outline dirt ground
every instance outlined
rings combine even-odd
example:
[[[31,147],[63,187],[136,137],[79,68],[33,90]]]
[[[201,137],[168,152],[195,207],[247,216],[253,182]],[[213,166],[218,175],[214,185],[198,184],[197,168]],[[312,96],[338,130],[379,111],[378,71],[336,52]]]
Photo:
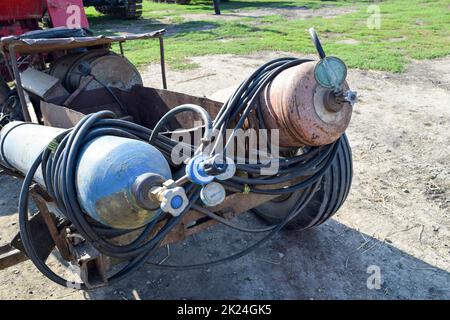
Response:
[[[82,292],[59,287],[41,275],[31,263],[27,262],[0,272],[0,298],[5,299],[220,299],[423,299],[450,299],[450,58],[429,61],[412,62],[404,74],[354,70],[349,71],[349,82],[352,88],[358,91],[359,99],[347,132],[353,150],[354,174],[352,189],[346,202],[336,216],[318,228],[303,232],[284,232],[249,255],[233,262],[208,269],[189,271],[173,271],[159,270],[146,266],[129,278],[111,287],[88,292]],[[257,55],[241,57],[229,55],[199,57],[193,59],[201,68],[184,72],[168,71],[168,88],[191,94],[220,97],[216,92],[239,83],[260,64],[283,53],[261,53]],[[170,254],[165,262],[172,264],[186,264],[218,258],[237,251],[253,242],[254,238],[217,225],[209,230],[170,247]],[[16,212],[20,182],[7,176],[0,176],[0,242],[5,242],[18,229]],[[160,87],[159,66],[153,65],[143,70],[146,85]],[[381,289],[369,289],[366,282],[374,265],[381,271]],[[248,215],[239,218],[242,223],[260,221]],[[160,261],[168,255],[163,247],[154,261]],[[57,268],[58,264],[53,258],[51,265]]]

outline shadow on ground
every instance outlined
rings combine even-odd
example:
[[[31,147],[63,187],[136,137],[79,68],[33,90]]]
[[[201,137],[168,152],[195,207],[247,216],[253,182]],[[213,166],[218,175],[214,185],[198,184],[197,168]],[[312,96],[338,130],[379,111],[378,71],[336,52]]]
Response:
[[[437,299],[450,298],[450,274],[418,259],[390,245],[348,227],[334,220],[330,220],[319,228],[303,232],[284,232],[251,254],[233,262],[214,267],[191,271],[176,271],[156,269],[146,265],[129,278],[107,288],[86,292],[85,297],[89,299],[186,299],[392,299]],[[168,264],[195,264],[205,260],[217,259],[246,247],[255,240],[246,235],[229,235],[229,230],[221,226],[217,226],[201,234],[195,235],[184,242],[170,246],[170,257],[163,263]],[[368,289],[368,279],[378,266],[381,270],[381,287],[377,289]],[[161,261],[167,254],[166,249],[162,248],[157,260]],[[253,220],[257,218],[248,216],[244,220]]]
[[[238,10],[248,8],[259,9],[257,8],[268,9],[272,8],[283,9],[295,9],[306,10],[310,8],[311,4],[306,3],[302,6],[298,6],[298,3],[289,1],[267,2],[263,1],[255,2],[227,1],[221,3],[222,15],[220,16],[215,15],[212,6],[212,1],[195,1],[195,7],[192,14],[197,15],[199,20],[195,21],[189,21],[178,23],[171,20],[172,17],[169,15],[158,18],[143,17],[136,20],[124,20],[102,15],[100,16],[90,16],[89,21],[92,29],[96,34],[115,35],[130,33],[141,33],[148,32],[163,28],[167,30],[167,36],[180,32],[202,31],[217,27],[219,25],[213,21],[216,18],[221,20],[229,18],[258,18],[258,15],[253,15],[250,9],[247,14],[233,14]],[[190,16],[189,6],[183,6],[186,10],[185,14]],[[323,1],[328,6],[336,1]],[[203,14],[198,11],[199,8],[207,11]],[[173,17],[183,17],[183,14],[177,14]],[[208,21],[201,21],[206,19]]]
[[[20,179],[14,178],[5,174],[0,173],[0,217],[11,215],[17,213],[18,203],[18,197],[21,184],[22,181]]]
[[[244,10],[275,8],[280,9],[304,8],[305,9],[311,8],[317,6],[317,2],[311,2],[305,1],[300,7],[298,2],[292,1],[278,1],[274,2],[268,1],[241,1],[229,0],[223,1],[220,2],[220,9],[222,14],[229,11]],[[211,15],[214,15],[214,11],[213,4],[211,0],[191,0],[191,4],[195,6],[193,8],[193,12],[198,13],[198,9],[205,10],[205,13],[211,13]],[[339,1],[329,0],[323,0],[320,5],[326,5],[330,6],[335,5],[339,3]],[[186,9],[185,13],[189,14],[189,5],[186,5],[182,8]]]
[[[92,28],[92,31],[97,35],[105,35],[112,36],[145,33],[162,29],[166,30],[165,36],[168,37],[172,36],[176,37],[185,36],[190,33],[200,31],[214,33],[213,29],[220,27],[220,23],[211,20],[187,21],[180,23],[169,23],[171,22],[163,23],[158,20],[140,20],[134,24],[111,24],[97,25]],[[240,25],[240,28],[249,33],[254,32],[262,31],[280,34],[284,33],[267,28],[244,25]]]
[[[234,10],[250,8],[290,8],[294,7],[298,8],[298,2],[292,1],[279,1],[275,2],[267,1],[254,1],[256,2],[248,1],[238,1],[232,0],[224,1],[222,0],[220,5],[221,10]],[[200,6],[204,10],[208,10],[210,7],[213,12],[212,1],[208,0],[195,0],[191,2],[196,5],[196,7]],[[337,1],[328,1],[324,0],[324,4],[330,4],[337,3]],[[311,3],[306,2],[302,7],[307,8],[311,6]]]

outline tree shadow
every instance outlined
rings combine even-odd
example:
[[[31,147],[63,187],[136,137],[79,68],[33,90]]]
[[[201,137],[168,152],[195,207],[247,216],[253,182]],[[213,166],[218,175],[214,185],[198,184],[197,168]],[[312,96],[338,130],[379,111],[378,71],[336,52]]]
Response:
[[[450,299],[450,274],[445,270],[440,269],[402,251],[387,243],[361,233],[334,220],[331,220],[318,228],[302,232],[283,232],[254,252],[238,260],[213,267],[187,271],[177,271],[157,269],[146,264],[132,276],[112,286],[85,292],[85,297],[89,299],[181,299],[432,299]],[[222,226],[216,226],[170,247],[170,257],[163,263],[179,265],[200,263],[199,261],[215,260],[238,251],[256,240],[248,235],[230,236],[230,230]],[[159,256],[152,261],[161,261],[167,255],[165,247],[160,249]],[[378,269],[382,280],[377,289],[376,274]],[[256,218],[246,217],[247,222]]]
[[[230,1],[221,1],[220,5],[221,11],[236,10],[250,8],[301,8],[299,7],[309,8],[313,6],[317,6],[317,2],[306,1],[300,2],[296,1],[242,1],[228,0]],[[195,5],[198,9],[199,5],[202,9],[207,10],[209,9],[213,10],[212,0],[195,0],[190,3]],[[322,4],[330,5],[339,3],[339,1],[333,0],[324,0]]]
[[[194,1],[195,9],[211,9],[211,17],[207,16],[208,21],[201,21],[205,20],[205,16],[198,12],[193,10],[193,14],[200,14],[200,21],[190,21],[179,23],[174,23],[170,22],[170,15],[161,19],[143,17],[136,20],[125,20],[102,15],[100,16],[90,16],[89,20],[91,28],[96,34],[112,35],[116,35],[124,33],[139,33],[148,32],[163,28],[168,29],[168,36],[183,30],[198,31],[204,30],[201,26],[209,27],[213,26],[217,27],[219,25],[212,20],[216,18],[222,21],[228,18],[258,18],[258,15],[252,15],[250,10],[247,14],[236,14],[232,11],[248,8],[259,8],[268,9],[272,8],[287,9],[291,8],[300,9],[310,9],[313,5],[317,6],[317,2],[314,3],[306,1],[300,5],[298,2],[290,1],[279,1],[275,2],[263,1],[250,2],[240,1],[229,1],[221,3],[222,16],[217,16],[213,14],[212,1],[208,0]],[[328,6],[338,1],[321,1]],[[189,15],[189,5],[185,5],[186,10]],[[174,17],[184,16],[178,14]],[[208,14],[207,10],[204,14]]]
[[[93,31],[97,34],[100,34],[112,36],[113,35],[134,34],[150,32],[160,29],[166,29],[166,37],[181,37],[193,32],[198,32],[200,31],[215,34],[213,29],[220,27],[220,23],[210,20],[203,20],[201,21],[188,21],[180,23],[173,23],[149,22],[138,25],[122,25],[111,27],[104,27]],[[280,34],[283,33],[275,30],[267,30],[257,26],[243,24],[239,26],[246,32],[250,33],[263,31]]]

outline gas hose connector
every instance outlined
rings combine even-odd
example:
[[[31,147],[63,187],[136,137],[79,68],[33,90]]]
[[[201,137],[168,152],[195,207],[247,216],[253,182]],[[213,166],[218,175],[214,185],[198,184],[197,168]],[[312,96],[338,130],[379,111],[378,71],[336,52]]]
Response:
[[[161,210],[170,214],[175,217],[180,215],[185,209],[189,203],[189,201],[186,195],[184,188],[177,186],[173,180],[168,180],[160,187],[156,188],[151,191],[151,198],[159,200]]]
[[[223,168],[223,172],[215,176],[219,180],[227,180],[231,178],[235,175],[236,171],[236,165],[232,159],[226,156],[225,161],[224,161],[222,156],[216,155],[214,160],[216,164],[216,166],[222,167]]]
[[[186,175],[188,176],[189,180],[196,184],[201,185],[205,185],[212,182],[216,178],[220,180],[226,180],[230,178],[234,175],[236,171],[236,167],[232,159],[226,158],[224,162],[223,156],[217,155],[213,156],[213,157],[202,154],[198,154],[189,160],[186,166]]]
[[[347,90],[344,94],[344,99],[351,104],[352,107],[355,103],[356,103],[358,99],[357,98],[357,92],[355,91]]]

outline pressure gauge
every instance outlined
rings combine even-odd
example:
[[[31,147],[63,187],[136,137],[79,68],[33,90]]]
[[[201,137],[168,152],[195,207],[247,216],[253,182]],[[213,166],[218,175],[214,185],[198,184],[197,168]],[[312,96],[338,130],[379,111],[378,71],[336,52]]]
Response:
[[[337,91],[340,90],[347,76],[347,68],[344,62],[340,59],[336,57],[331,56],[327,56],[318,62],[315,68],[314,72],[316,81],[324,88],[333,89]]]
[[[224,187],[219,183],[217,182],[212,182],[207,184],[201,189],[201,191],[200,196],[203,203],[207,206],[215,206],[221,203],[225,200],[226,194]]]

